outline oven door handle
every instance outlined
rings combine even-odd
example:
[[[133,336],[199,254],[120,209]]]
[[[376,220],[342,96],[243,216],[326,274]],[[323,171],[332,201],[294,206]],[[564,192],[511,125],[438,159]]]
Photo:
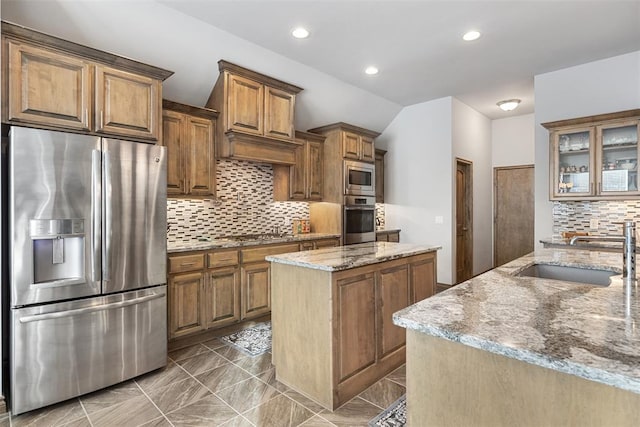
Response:
[[[375,210],[375,206],[363,205],[361,206],[345,206],[344,209],[347,210]]]

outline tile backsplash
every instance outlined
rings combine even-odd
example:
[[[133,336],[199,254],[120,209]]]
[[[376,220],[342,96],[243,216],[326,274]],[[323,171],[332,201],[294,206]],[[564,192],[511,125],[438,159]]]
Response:
[[[228,235],[263,233],[273,232],[276,225],[284,232],[291,232],[291,219],[309,218],[309,207],[307,202],[273,202],[273,166],[269,164],[232,160],[217,160],[216,181],[217,200],[197,199],[167,199],[167,220],[169,228],[167,236],[168,242],[190,240],[203,236],[218,237]]]
[[[560,233],[564,231],[586,231],[593,235],[621,235],[623,231],[621,223],[627,220],[634,220],[640,223],[640,200],[636,201],[557,201],[553,203],[553,237],[560,237]],[[590,220],[593,218],[597,219],[599,224],[597,230],[590,229]]]

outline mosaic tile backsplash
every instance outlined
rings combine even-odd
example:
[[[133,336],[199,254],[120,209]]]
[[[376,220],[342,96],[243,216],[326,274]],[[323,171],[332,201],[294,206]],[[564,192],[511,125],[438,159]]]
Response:
[[[202,236],[220,237],[230,235],[265,233],[273,232],[277,225],[281,231],[291,233],[291,219],[309,219],[309,207],[307,202],[273,202],[273,165],[235,160],[217,160],[216,181],[217,200],[195,199],[168,199],[167,208],[168,231],[167,238],[169,242],[177,241],[194,240]]]
[[[557,201],[553,203],[553,237],[560,237],[560,233],[564,231],[585,231],[592,235],[622,235],[622,223],[626,220],[634,220],[640,223],[640,200],[633,201]],[[590,227],[590,221],[593,217],[598,219],[598,229],[593,231]]]

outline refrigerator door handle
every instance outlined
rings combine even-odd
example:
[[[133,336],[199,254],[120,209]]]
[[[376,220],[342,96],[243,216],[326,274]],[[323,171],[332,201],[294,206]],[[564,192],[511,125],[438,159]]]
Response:
[[[91,264],[91,269],[92,281],[96,282],[101,279],[100,275],[101,271],[100,265],[101,233],[101,213],[100,198],[101,190],[101,153],[97,150],[92,150],[92,171],[91,175],[92,179],[91,192],[91,215],[92,219],[91,228],[92,247]]]
[[[104,198],[103,209],[104,231],[103,235],[104,241],[104,249],[102,259],[102,280],[106,282],[110,281],[110,263],[112,244],[112,208],[111,204],[112,188],[111,164],[110,155],[108,149],[108,142],[103,139],[103,155],[104,163],[103,178]]]
[[[96,306],[50,313],[24,316],[19,318],[20,323],[26,323],[75,316],[100,311],[116,309],[138,304],[165,297],[165,293],[156,293],[129,300],[105,304]]]

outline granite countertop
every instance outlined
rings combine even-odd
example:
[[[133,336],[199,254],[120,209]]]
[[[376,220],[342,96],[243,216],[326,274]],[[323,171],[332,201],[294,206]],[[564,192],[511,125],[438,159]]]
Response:
[[[270,256],[264,259],[272,262],[327,271],[340,271],[363,266],[435,251],[442,248],[441,246],[433,245],[384,242],[370,242],[330,248],[326,248],[309,251]]]
[[[260,238],[253,240],[244,240],[240,241],[229,238],[205,238],[202,240],[190,240],[171,242],[167,242],[167,254],[191,251],[242,247],[260,245],[292,242],[323,239],[326,238],[340,238],[340,234],[312,233],[305,234],[291,235],[285,235],[277,237]]]
[[[609,270],[622,274],[622,255],[617,253],[590,251],[575,249],[542,249],[483,274],[450,289],[395,313],[393,317],[396,325],[453,341],[508,357],[634,392],[640,394],[640,285],[624,286],[621,276],[614,276],[609,287],[591,286],[556,280],[512,276],[535,263]]]

